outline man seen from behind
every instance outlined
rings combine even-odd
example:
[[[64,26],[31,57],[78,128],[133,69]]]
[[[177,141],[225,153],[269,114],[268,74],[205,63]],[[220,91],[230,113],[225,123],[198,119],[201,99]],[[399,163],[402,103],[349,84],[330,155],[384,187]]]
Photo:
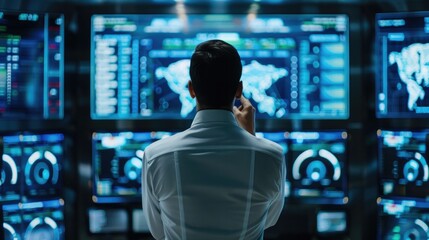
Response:
[[[250,240],[263,239],[264,230],[276,223],[282,210],[284,201],[285,163],[281,147],[275,143],[265,139],[255,137],[255,110],[249,101],[242,95],[243,87],[241,80],[242,66],[239,54],[233,46],[221,40],[209,40],[198,45],[191,59],[189,89],[190,94],[197,101],[197,113],[189,129],[168,138],[157,141],[145,149],[142,174],[143,210],[151,232],[155,239],[182,240],[216,240],[241,239]],[[239,99],[242,105],[238,108],[234,106],[235,99]]]

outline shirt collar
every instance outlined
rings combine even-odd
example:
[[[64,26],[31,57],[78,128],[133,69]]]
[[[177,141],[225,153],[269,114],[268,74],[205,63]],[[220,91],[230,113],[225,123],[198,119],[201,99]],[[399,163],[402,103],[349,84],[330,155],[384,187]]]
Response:
[[[235,125],[238,126],[237,122],[232,112],[227,110],[215,109],[207,109],[205,110],[201,110],[196,113],[194,120],[193,119],[192,126],[193,126],[200,123],[215,122],[221,122],[230,123]]]

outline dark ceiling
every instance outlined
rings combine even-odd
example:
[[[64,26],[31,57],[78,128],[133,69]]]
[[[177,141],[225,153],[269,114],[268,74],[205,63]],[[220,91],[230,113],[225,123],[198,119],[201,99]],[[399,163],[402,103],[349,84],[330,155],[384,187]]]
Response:
[[[302,8],[320,7],[324,5],[329,6],[340,6],[343,8],[354,8],[358,5],[363,6],[371,6],[375,5],[382,6],[386,5],[390,6],[393,11],[406,11],[414,9],[429,10],[428,0],[0,0],[0,9],[8,10],[43,11],[48,11],[52,10],[57,11],[68,11],[70,6],[97,6],[112,7],[119,10],[117,12],[135,11],[135,6],[143,6],[148,11],[156,11],[160,8],[165,9],[166,6],[174,6],[178,4],[182,4],[186,7],[194,7],[196,13],[205,8],[210,10],[210,12],[233,12],[241,11],[245,8],[247,9],[256,3],[261,6],[266,6],[267,8],[277,10],[277,6],[282,6],[281,10],[288,10],[287,6],[291,6],[298,11]],[[197,6],[202,6],[202,8],[196,7]]]

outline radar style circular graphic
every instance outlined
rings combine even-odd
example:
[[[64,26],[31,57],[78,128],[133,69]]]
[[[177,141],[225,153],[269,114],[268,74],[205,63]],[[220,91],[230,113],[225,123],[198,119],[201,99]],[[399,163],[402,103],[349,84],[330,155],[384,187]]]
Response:
[[[416,220],[403,222],[398,225],[394,226],[394,229],[392,229],[390,234],[392,237],[398,234],[399,233],[401,237],[397,239],[412,240],[425,240],[429,239],[428,230],[429,232],[429,227],[423,220],[419,219],[414,219]],[[397,232],[398,227],[400,230],[400,232]]]
[[[34,184],[43,185],[49,182],[55,185],[58,181],[59,172],[59,168],[57,159],[54,154],[49,151],[37,151],[30,155],[30,156],[25,167],[26,185],[30,186]]]
[[[5,183],[12,185],[14,185],[17,183],[18,177],[17,167],[15,162],[12,157],[6,154],[3,154],[2,159],[3,163],[4,161],[3,166],[1,170],[0,179],[0,186],[2,186],[4,182]],[[10,178],[10,182],[9,180]]]
[[[306,175],[304,178],[312,182],[319,182],[325,179],[331,179],[335,181],[339,180],[341,176],[341,168],[338,160],[332,153],[325,149],[321,149],[317,151],[310,149],[301,153],[296,159],[293,164],[292,171],[293,178],[296,180],[299,180],[303,178],[300,172],[304,162],[310,161],[305,170]],[[321,159],[325,159],[332,165],[333,169],[333,176],[328,176],[327,166],[325,164]]]
[[[18,240],[20,239],[18,234],[12,226],[7,223],[3,223],[3,227],[5,236],[5,240]]]
[[[142,150],[137,150],[136,152],[136,156],[131,158],[125,163],[124,167],[124,171],[125,175],[129,180],[134,181],[141,181],[140,177],[143,163],[142,164],[143,154],[144,154]]]
[[[57,223],[52,218],[48,217],[37,217],[30,222],[25,232],[24,236],[25,240],[60,240],[60,234]]]
[[[421,165],[423,173],[422,180],[425,181],[425,182],[429,180],[429,168],[425,158],[424,158],[422,154],[421,154],[417,152],[414,154],[414,158],[405,163],[403,170],[403,174],[405,179],[409,182],[413,182],[416,181],[419,176],[420,168]]]

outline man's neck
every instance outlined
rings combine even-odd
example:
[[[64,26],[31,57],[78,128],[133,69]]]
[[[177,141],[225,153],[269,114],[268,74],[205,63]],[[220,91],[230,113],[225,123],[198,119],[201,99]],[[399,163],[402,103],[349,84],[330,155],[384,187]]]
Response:
[[[198,104],[197,105],[197,111],[204,110],[224,110],[232,112],[232,106],[227,107],[227,106],[218,107],[206,106]]]

